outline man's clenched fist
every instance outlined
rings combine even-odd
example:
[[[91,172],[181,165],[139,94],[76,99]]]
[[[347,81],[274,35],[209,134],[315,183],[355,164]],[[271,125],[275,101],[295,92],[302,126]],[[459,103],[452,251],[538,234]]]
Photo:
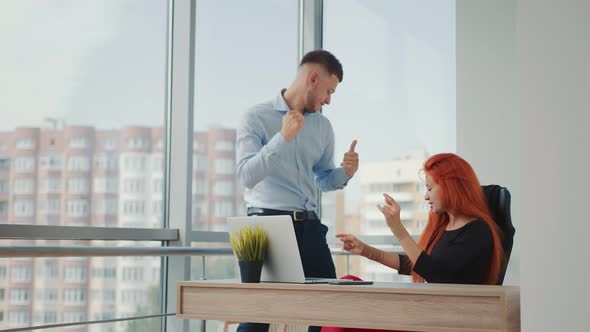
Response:
[[[282,128],[280,132],[285,139],[290,142],[298,133],[305,124],[305,120],[303,114],[297,111],[291,110],[285,114],[282,120]]]

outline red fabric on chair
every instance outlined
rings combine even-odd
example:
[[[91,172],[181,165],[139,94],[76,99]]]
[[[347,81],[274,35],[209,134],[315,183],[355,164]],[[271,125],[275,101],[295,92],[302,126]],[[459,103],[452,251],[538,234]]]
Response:
[[[321,332],[404,332],[402,331],[387,330],[375,329],[352,328],[334,327],[322,327]],[[362,279],[356,276],[352,275],[347,275],[340,278],[341,279],[343,279],[361,281]]]

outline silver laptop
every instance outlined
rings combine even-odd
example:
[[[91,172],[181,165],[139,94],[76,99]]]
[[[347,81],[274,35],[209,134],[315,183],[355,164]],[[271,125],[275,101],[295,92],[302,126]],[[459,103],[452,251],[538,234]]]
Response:
[[[269,246],[266,258],[262,268],[261,282],[302,283],[308,284],[321,283],[326,283],[339,279],[321,278],[307,278],[305,277],[294,230],[290,216],[282,215],[276,216],[260,216],[238,217],[227,217],[230,232],[235,232],[246,225],[263,227],[268,233],[269,237]]]

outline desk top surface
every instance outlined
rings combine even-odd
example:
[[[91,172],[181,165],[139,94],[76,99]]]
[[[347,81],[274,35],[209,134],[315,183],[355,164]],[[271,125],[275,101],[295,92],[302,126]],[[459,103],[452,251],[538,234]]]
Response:
[[[299,291],[315,291],[319,290],[326,291],[351,292],[397,293],[402,294],[454,295],[471,296],[504,296],[510,294],[519,293],[519,287],[515,286],[475,285],[443,284],[422,284],[397,282],[376,282],[371,285],[340,285],[318,284],[271,283],[242,283],[238,280],[197,280],[193,281],[183,281],[177,282],[177,287],[202,288],[248,289],[298,290]]]

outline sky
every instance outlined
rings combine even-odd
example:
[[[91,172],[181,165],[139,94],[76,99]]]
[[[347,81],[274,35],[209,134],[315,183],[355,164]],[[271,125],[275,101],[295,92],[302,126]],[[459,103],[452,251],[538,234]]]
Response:
[[[13,1],[3,0],[0,4],[0,39],[2,50],[0,54],[0,110],[3,119],[0,130],[11,130],[18,126],[40,126],[44,117],[64,118],[71,125],[89,125],[101,128],[115,128],[135,124],[155,126],[163,126],[165,105],[166,2],[157,0],[46,0],[42,1],[26,0]]]
[[[163,126],[165,117],[166,33],[167,3],[162,0],[31,0],[9,1],[0,1],[0,74],[0,111],[3,116],[0,130],[11,130],[18,126],[40,126],[44,117],[64,118],[70,125],[89,125],[101,128],[119,128],[130,125]],[[324,48],[333,52],[343,64],[345,74],[331,105],[324,107],[324,114],[332,121],[337,139],[337,155],[344,153],[354,138],[359,140],[358,148],[368,160],[394,159],[413,149],[425,148],[429,153],[455,150],[455,78],[454,1],[325,0]],[[297,63],[297,2],[289,0],[260,0],[249,2],[234,0],[198,0],[197,5],[195,112],[195,129],[200,130],[216,126],[235,127],[238,117],[251,105],[271,98],[294,78]]]
[[[105,129],[129,126],[163,126],[165,117],[167,0],[1,0],[0,5],[0,106],[0,131],[8,131],[20,126],[40,126],[44,117],[62,118],[70,125],[87,125]],[[423,149],[429,154],[456,151],[455,111],[455,6],[452,0],[324,0],[324,48],[335,54],[343,64],[344,78],[323,114],[333,123],[336,139],[336,164],[354,139],[358,140],[357,150],[362,163],[395,159],[411,151]],[[196,131],[219,126],[235,128],[239,118],[250,106],[272,98],[293,81],[297,65],[298,6],[295,0],[198,0],[197,4],[195,95],[194,126]]]

